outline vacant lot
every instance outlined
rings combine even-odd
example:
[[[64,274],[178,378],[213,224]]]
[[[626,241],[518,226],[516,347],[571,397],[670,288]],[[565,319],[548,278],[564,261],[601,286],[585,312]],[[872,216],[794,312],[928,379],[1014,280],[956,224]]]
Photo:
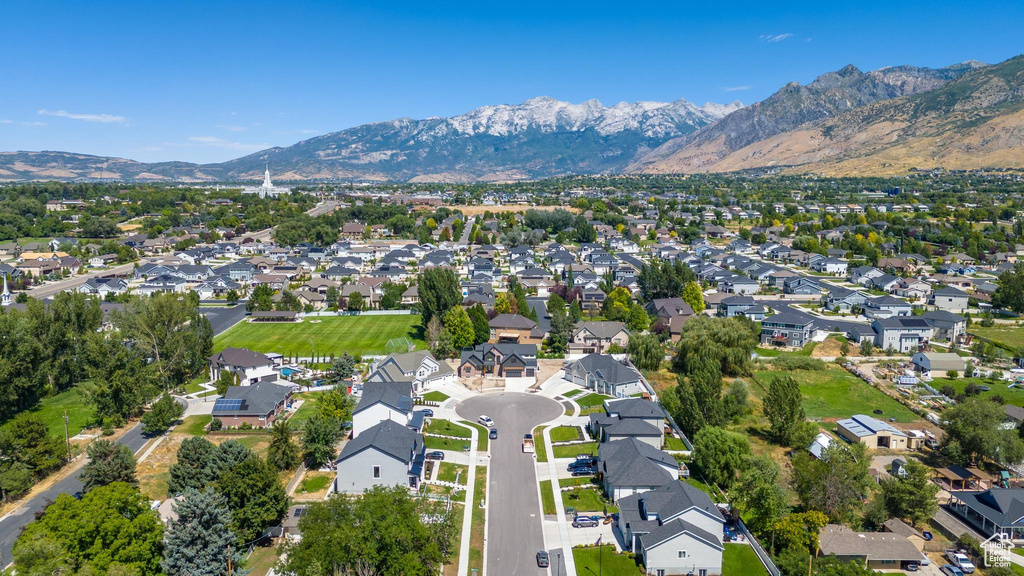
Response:
[[[1024,406],[1024,388],[1013,387],[1009,387],[1012,382],[1002,380],[998,380],[975,378],[960,378],[951,380],[947,378],[935,378],[928,384],[937,390],[941,390],[947,384],[951,385],[956,389],[957,393],[964,393],[966,387],[971,383],[989,388],[989,390],[980,392],[979,395],[985,397],[996,395],[1002,396],[1006,403],[1017,406]]]
[[[766,388],[774,377],[792,376],[799,384],[807,417],[811,418],[831,421],[849,417],[855,414],[865,414],[872,415],[874,410],[879,409],[883,411],[880,417],[887,419],[894,418],[900,422],[911,422],[919,419],[915,414],[897,401],[838,367],[829,366],[824,370],[797,370],[784,372],[770,370],[754,372],[756,377]],[[762,397],[765,392],[754,385],[751,390]]]
[[[989,327],[983,327],[976,323],[970,328],[969,332],[977,335],[1006,345],[1014,349],[1019,349],[1024,347],[1024,327],[1006,324],[1000,324]]]
[[[419,315],[387,315],[383,316],[344,316],[307,319],[298,323],[241,322],[215,338],[214,347],[216,351],[229,347],[245,348],[264,353],[275,352],[290,356],[339,356],[346,351],[351,355],[383,355],[388,341],[406,336],[418,350],[425,348]]]

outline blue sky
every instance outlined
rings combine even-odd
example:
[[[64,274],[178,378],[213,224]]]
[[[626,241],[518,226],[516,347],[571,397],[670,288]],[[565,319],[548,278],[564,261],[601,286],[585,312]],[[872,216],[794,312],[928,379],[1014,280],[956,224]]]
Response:
[[[697,103],[762,100],[789,81],[809,82],[817,75],[852,63],[865,71],[899,63],[938,67],[970,59],[997,62],[1024,52],[1024,10],[1015,2],[821,2],[530,2],[500,3],[480,2],[244,2],[0,2],[0,150],[62,150],[154,161],[177,160],[216,162],[372,121],[458,114],[486,104],[515,103],[540,95],[577,102],[595,97],[608,106],[621,101],[686,99]]]

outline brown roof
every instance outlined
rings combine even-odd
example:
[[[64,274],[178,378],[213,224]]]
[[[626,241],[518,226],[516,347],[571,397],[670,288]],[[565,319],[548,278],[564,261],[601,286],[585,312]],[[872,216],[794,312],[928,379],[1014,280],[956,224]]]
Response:
[[[841,525],[830,524],[819,530],[819,549],[821,555],[852,556],[863,557],[870,561],[899,561],[922,560],[922,554],[904,535],[888,532],[856,532],[849,528]]]

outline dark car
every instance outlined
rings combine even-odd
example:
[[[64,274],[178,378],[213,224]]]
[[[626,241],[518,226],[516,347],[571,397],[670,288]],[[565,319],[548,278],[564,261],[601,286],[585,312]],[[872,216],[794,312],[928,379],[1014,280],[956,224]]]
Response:
[[[434,417],[434,411],[431,409],[423,409],[421,411],[424,417],[426,417],[430,418]]]
[[[433,460],[444,461],[444,453],[440,451],[433,451],[425,454],[425,460]]]
[[[544,568],[549,567],[549,557],[547,552],[542,550],[538,552],[536,556],[537,562],[538,567]]]
[[[576,516],[573,521],[572,526],[577,528],[588,527],[597,527],[599,524],[598,520],[596,520],[592,517],[588,516]]]
[[[596,469],[592,468],[584,467],[579,467],[571,470],[571,475],[575,477],[587,476],[591,476],[596,474]]]
[[[576,459],[573,463],[573,465],[593,465],[597,463],[597,458],[593,456],[589,455],[578,455]]]
[[[567,466],[567,470],[571,472],[577,469],[584,468],[594,468],[595,466],[588,463],[584,463],[573,463]]]
[[[489,439],[493,440],[498,438],[498,429],[496,428],[491,428],[489,434]]]

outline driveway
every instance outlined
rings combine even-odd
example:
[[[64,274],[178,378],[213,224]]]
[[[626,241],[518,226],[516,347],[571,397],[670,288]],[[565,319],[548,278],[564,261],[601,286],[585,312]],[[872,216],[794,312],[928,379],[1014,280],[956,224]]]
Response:
[[[244,318],[246,314],[245,304],[237,304],[233,306],[201,307],[199,312],[208,319],[210,323],[215,336],[220,334],[233,326]]]
[[[527,575],[546,575],[547,571],[536,567],[536,552],[545,548],[534,455],[523,453],[521,448],[523,435],[531,432],[537,425],[553,420],[562,414],[562,406],[553,400],[536,394],[506,392],[486,394],[465,400],[456,407],[457,415],[473,423],[484,413],[493,419],[499,431],[499,438],[490,442],[491,466],[487,496],[486,573],[496,576]]]
[[[26,503],[7,516],[0,520],[0,566],[5,566],[11,563],[12,559],[11,553],[15,542],[24,527],[30,522],[61,494],[73,494],[82,490],[83,486],[79,479],[81,468],[72,474],[56,483],[50,488]],[[145,444],[150,439],[142,435],[142,424],[137,424],[118,439],[117,443],[125,445],[137,453]]]

